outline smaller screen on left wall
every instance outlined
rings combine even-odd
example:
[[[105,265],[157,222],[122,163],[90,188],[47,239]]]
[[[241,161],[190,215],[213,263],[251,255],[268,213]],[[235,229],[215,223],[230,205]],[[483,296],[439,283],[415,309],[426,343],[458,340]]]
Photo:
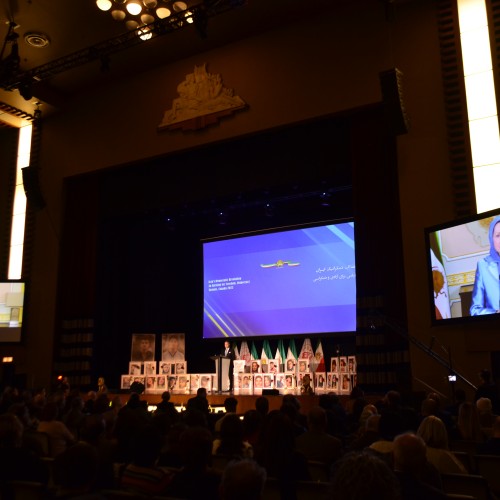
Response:
[[[20,281],[0,281],[0,343],[20,342],[21,338],[24,315],[25,287],[25,283]]]

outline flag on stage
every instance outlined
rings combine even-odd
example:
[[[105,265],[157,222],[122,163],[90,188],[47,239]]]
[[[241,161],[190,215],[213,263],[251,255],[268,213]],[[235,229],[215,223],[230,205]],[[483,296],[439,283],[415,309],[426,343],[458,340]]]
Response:
[[[291,339],[289,342],[288,352],[287,355],[287,359],[292,359],[292,358],[296,360],[298,359],[297,352],[294,339]]]
[[[240,351],[240,359],[245,360],[246,364],[249,364],[251,360],[251,354],[246,340],[241,342]]]
[[[275,359],[279,360],[280,365],[283,365],[285,361],[286,357],[286,351],[285,353],[284,343],[282,339],[278,340],[278,344],[276,352]]]
[[[256,346],[254,341],[252,341],[251,344],[250,352],[251,356],[251,360],[258,360],[260,359],[257,352]]]
[[[309,338],[305,338],[302,347],[299,357],[301,359],[306,359],[311,360],[311,358],[314,358],[314,353],[313,351],[311,342]]]
[[[240,355],[236,341],[232,343],[232,348],[234,353],[235,359],[238,360],[240,359]]]
[[[324,356],[321,340],[319,340],[316,349],[314,357],[314,361],[312,362],[313,366],[313,371],[316,372],[326,372]]]
[[[265,364],[269,359],[273,359],[272,357],[272,353],[270,345],[268,339],[264,340],[263,345],[261,357],[262,363]]]

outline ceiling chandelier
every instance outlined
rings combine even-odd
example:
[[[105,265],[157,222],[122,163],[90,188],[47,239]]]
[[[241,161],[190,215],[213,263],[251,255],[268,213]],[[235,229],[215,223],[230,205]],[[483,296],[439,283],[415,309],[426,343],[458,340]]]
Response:
[[[146,27],[158,20],[166,19],[173,14],[179,15],[184,13],[185,21],[189,23],[193,23],[192,13],[188,11],[187,3],[183,1],[171,0],[96,0],[96,4],[99,9],[103,11],[110,11],[112,18],[118,21],[124,21],[128,30],[137,30],[142,39],[149,39],[152,35]],[[144,26],[144,30],[139,29]]]

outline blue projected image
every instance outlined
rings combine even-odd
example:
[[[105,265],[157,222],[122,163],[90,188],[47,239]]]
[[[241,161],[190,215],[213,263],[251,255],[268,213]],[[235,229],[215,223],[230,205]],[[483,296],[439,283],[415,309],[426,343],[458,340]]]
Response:
[[[270,233],[250,235],[203,242],[204,311],[203,338],[312,334],[356,331],[356,287],[354,225],[353,221],[297,229],[284,229]]]

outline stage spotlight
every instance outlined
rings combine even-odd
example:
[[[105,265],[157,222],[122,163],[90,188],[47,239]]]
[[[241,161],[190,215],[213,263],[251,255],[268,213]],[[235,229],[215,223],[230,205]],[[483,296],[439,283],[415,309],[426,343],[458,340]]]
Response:
[[[325,191],[323,191],[320,195],[320,202],[322,207],[330,207],[331,205],[331,195],[329,192]]]
[[[228,221],[228,217],[227,213],[221,210],[221,211],[218,212],[218,224],[221,225],[226,225]]]

